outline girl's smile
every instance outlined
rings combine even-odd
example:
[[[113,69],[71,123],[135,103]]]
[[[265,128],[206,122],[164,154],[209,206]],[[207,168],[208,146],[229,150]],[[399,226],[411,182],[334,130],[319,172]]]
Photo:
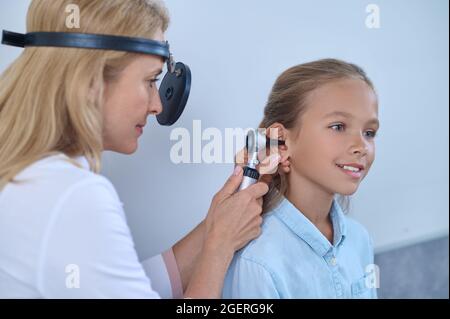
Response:
[[[364,166],[359,164],[353,163],[349,164],[336,164],[336,166],[346,174],[353,178],[353,179],[358,180],[361,178],[363,169]]]

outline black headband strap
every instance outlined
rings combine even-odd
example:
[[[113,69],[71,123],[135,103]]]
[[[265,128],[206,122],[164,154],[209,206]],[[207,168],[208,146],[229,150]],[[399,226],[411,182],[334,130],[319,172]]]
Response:
[[[133,52],[137,53],[157,55],[166,59],[170,58],[169,42],[162,42],[148,39],[120,36],[92,34],[78,33],[50,32],[33,32],[25,34],[17,33],[3,30],[2,39],[2,44],[20,47],[36,46],[39,47],[66,47],[109,50]]]

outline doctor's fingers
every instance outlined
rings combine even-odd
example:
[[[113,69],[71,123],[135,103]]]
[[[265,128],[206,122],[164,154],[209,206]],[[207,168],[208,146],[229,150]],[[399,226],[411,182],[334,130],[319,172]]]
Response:
[[[233,175],[231,175],[225,183],[223,187],[214,195],[213,200],[213,206],[215,206],[220,202],[234,194],[238,188],[242,181],[243,175],[243,170],[240,168],[235,168]]]
[[[261,224],[262,220],[262,205],[261,205],[255,201],[252,201],[247,207],[247,208],[241,217],[241,227],[244,228],[248,228],[256,227]]]
[[[258,237],[261,233],[261,225],[263,220],[261,216],[257,216],[259,217],[253,219],[248,224],[244,225],[239,234],[239,238],[237,240],[237,250],[242,248],[243,247],[250,241]]]
[[[279,163],[280,165],[281,155],[278,153],[274,153],[269,156],[265,158],[261,161],[257,167],[258,170],[260,174],[272,174],[276,173]]]
[[[260,198],[266,194],[268,192],[269,188],[267,184],[263,182],[258,182],[256,183],[241,191],[241,192],[245,192],[249,194],[252,198],[256,199]]]
[[[235,156],[235,166],[239,165],[239,166],[243,167],[247,164],[248,158],[248,153],[246,148],[245,147],[239,151]]]

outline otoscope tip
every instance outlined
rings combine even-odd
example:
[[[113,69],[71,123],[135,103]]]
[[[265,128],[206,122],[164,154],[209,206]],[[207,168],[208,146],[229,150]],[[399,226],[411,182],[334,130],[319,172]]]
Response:
[[[285,145],[285,141],[283,140],[278,140],[267,138],[266,144],[268,148],[269,145],[276,145],[280,146],[281,145]]]

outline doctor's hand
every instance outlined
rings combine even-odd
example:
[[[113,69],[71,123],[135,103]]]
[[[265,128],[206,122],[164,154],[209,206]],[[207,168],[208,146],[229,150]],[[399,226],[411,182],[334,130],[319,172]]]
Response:
[[[227,181],[221,190],[215,195],[213,199],[205,221],[205,245],[211,245],[217,250],[227,254],[232,254],[244,246],[251,240],[259,236],[261,230],[262,216],[261,218],[262,206],[262,196],[268,192],[268,188],[267,184],[260,182],[250,186],[246,189],[236,192],[242,181],[243,175],[243,171],[240,166],[236,166],[234,173]]]
[[[268,185],[260,181],[243,190],[237,192],[243,178],[243,169],[238,165],[235,169],[234,173],[227,181],[222,188],[214,197],[205,220],[174,247],[174,251],[183,281],[183,287],[187,287],[184,296],[191,298],[220,298],[224,280],[227,270],[235,252],[246,245],[249,241],[259,236],[261,232],[262,197],[268,192]]]
[[[256,167],[258,171],[262,176],[262,181],[269,183],[272,179],[265,179],[266,177],[279,172],[286,173],[290,173],[290,161],[289,156],[284,151],[288,148],[283,145],[276,149],[272,148],[269,153],[265,152],[261,152],[258,154],[258,158],[262,162]],[[247,164],[248,160],[248,153],[245,147],[236,154],[235,159],[235,164],[243,167]],[[280,156],[279,161],[275,163],[276,156],[278,153]]]

